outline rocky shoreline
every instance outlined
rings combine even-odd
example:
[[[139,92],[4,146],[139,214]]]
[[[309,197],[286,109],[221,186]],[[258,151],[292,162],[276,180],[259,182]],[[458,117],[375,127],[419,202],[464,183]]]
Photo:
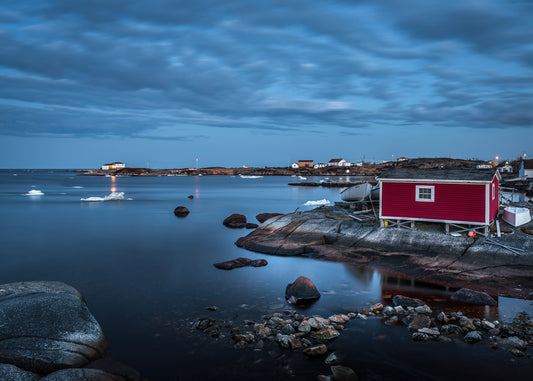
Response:
[[[527,233],[531,231],[527,225],[523,230],[507,228],[509,232],[499,238],[469,237],[465,234],[459,237],[444,234],[443,224],[417,224],[415,230],[392,228],[382,228],[370,219],[366,222],[348,209],[340,207],[320,207],[309,211],[292,213],[274,217],[266,221],[250,234],[237,240],[236,245],[252,251],[279,256],[292,256],[297,255],[326,260],[351,263],[378,269],[390,274],[453,287],[468,287],[494,295],[505,295],[525,298],[533,296],[533,236]],[[498,245],[503,245],[520,249],[518,254]]]

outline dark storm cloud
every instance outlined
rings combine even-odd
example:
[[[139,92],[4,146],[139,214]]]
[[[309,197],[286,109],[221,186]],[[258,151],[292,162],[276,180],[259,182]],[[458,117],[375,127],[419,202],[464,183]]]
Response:
[[[531,124],[531,113],[527,106],[532,94],[530,65],[533,61],[532,10],[530,4],[522,2],[430,1],[339,1],[335,2],[273,1],[178,1],[164,0],[145,2],[98,0],[80,2],[67,0],[18,2],[8,0],[0,14],[0,103],[2,110],[0,129],[2,134],[117,135],[164,137],[171,130],[193,126],[201,137],[205,126],[242,129],[322,131],[329,128],[339,128],[351,133],[367,126],[416,124],[426,125],[480,127],[485,124],[526,127]]]

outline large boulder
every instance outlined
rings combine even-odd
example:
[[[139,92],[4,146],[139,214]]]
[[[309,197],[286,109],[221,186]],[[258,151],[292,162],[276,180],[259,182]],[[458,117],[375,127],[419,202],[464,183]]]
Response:
[[[221,269],[226,270],[230,270],[251,265],[252,259],[240,257],[235,259],[223,262],[217,263],[214,264],[215,267]]]
[[[424,306],[426,303],[419,299],[415,298],[411,298],[406,296],[400,295],[395,295],[393,298],[393,302],[395,306],[409,307],[413,307]]]
[[[31,372],[25,371],[13,365],[9,364],[0,364],[0,380],[21,381],[36,381],[40,379],[38,375]]]
[[[310,279],[303,276],[299,276],[294,282],[287,285],[285,294],[285,298],[292,304],[305,304],[320,299],[320,294],[315,285]]]
[[[451,300],[458,302],[471,304],[482,305],[487,305],[492,306],[498,304],[488,293],[480,292],[465,288],[462,288],[450,296]]]
[[[261,223],[265,222],[266,221],[271,218],[282,215],[281,213],[261,213],[256,216],[256,219]]]
[[[127,379],[119,376],[113,375],[104,371],[95,369],[65,369],[50,374],[47,376],[41,379],[41,381],[70,381],[74,380],[93,381],[123,381]]]
[[[230,228],[244,228],[246,225],[247,221],[245,216],[240,214],[232,214],[223,221],[224,225]]]
[[[180,217],[185,217],[191,212],[184,206],[179,206],[175,208],[174,212],[175,216]]]
[[[47,374],[65,368],[81,367],[103,356],[108,351],[108,344],[98,323],[89,311],[85,302],[78,291],[63,282],[23,282],[0,285],[0,363],[10,363],[22,369],[41,374]]]

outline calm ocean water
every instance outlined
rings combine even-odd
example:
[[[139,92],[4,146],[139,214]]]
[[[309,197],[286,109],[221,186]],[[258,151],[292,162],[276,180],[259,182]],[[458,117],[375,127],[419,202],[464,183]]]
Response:
[[[302,314],[326,316],[357,309],[382,300],[397,292],[414,293],[429,300],[446,296],[444,291],[429,287],[412,288],[409,280],[399,281],[373,271],[352,266],[309,259],[267,256],[237,248],[233,242],[250,231],[228,229],[222,225],[223,219],[233,213],[245,214],[252,223],[258,213],[306,210],[305,201],[326,199],[332,202],[340,200],[338,188],[287,187],[293,179],[286,177],[245,178],[225,176],[174,177],[87,177],[60,170],[1,170],[0,175],[0,230],[1,250],[0,283],[35,280],[57,280],[72,285],[84,295],[91,311],[101,325],[110,343],[113,357],[139,370],[144,377],[154,380],[248,379],[269,380],[273,378],[300,380],[315,379],[317,374],[329,374],[329,367],[319,359],[308,360],[300,353],[287,352],[287,357],[275,359],[266,354],[270,350],[285,353],[273,343],[267,343],[262,351],[232,348],[229,338],[213,339],[191,328],[191,321],[206,316],[233,322],[241,326],[244,319],[259,320],[262,315],[293,308],[284,301],[285,286],[301,275],[311,278],[323,296]],[[474,349],[465,343],[413,343],[405,327],[387,327],[379,319],[349,322],[341,336],[328,346],[345,357],[341,364],[352,367],[364,379],[480,379],[525,378],[533,365],[532,359],[514,359],[510,354],[480,345]],[[533,310],[532,302],[518,301],[500,297],[498,307],[472,310],[472,314],[505,320],[522,310]],[[211,264],[239,257],[268,259],[268,266],[225,271],[214,268]],[[108,196],[111,192],[124,192],[124,201],[84,202],[80,198]],[[172,211],[181,204],[192,212],[185,218],[176,218]],[[30,190],[40,190],[44,195],[27,195]],[[211,304],[219,307],[215,312],[205,310]]]

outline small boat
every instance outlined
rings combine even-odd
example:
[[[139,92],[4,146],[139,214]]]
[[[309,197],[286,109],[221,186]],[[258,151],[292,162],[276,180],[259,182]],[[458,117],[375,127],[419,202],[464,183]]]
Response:
[[[345,189],[340,192],[341,198],[344,201],[360,201],[365,199],[369,197],[372,187],[368,182],[363,182],[352,186]]]
[[[531,221],[530,211],[526,208],[514,207],[505,207],[502,219],[511,225],[516,227],[527,223]]]
[[[379,184],[378,184],[373,187],[372,187],[369,198],[370,198],[370,200],[376,201],[380,199],[380,188]]]

